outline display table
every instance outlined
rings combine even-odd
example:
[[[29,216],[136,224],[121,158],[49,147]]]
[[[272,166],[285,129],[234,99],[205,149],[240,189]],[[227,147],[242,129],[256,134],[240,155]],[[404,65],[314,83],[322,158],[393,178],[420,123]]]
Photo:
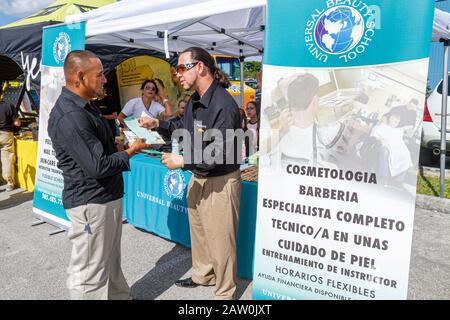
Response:
[[[38,146],[38,142],[31,139],[22,139],[15,137],[15,143],[16,163],[17,163],[15,175],[15,180],[16,186],[27,190],[31,192],[34,191],[34,184],[36,172],[36,165]]]
[[[131,171],[124,173],[125,193],[123,204],[123,213],[129,223],[134,226],[151,232],[190,248],[190,239],[186,197],[187,186],[192,173],[180,170],[170,171],[160,163],[160,159],[142,155],[136,155],[130,161]],[[242,185],[237,242],[237,275],[242,278],[252,279],[255,232],[257,197],[257,183],[244,181]]]

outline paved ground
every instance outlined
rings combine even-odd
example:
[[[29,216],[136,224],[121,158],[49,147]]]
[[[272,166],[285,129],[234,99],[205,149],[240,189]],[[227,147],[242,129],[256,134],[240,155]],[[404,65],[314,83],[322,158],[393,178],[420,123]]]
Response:
[[[35,220],[31,216],[32,194],[19,190],[9,193],[2,192],[4,187],[0,187],[0,299],[68,299],[68,293],[65,287],[66,273],[71,247],[65,232],[51,236],[47,235],[56,229],[47,223],[31,227]],[[173,281],[185,275],[190,275],[191,260],[189,250],[174,243],[128,225],[124,225],[122,247],[124,273],[131,287],[132,296],[137,299],[169,299],[180,300],[184,299],[203,300],[212,298],[212,287],[200,287],[193,289],[184,289],[173,286]],[[418,209],[416,213],[410,274],[409,299],[450,299],[450,215]],[[238,295],[241,300],[251,299],[252,285],[250,281],[239,279]]]

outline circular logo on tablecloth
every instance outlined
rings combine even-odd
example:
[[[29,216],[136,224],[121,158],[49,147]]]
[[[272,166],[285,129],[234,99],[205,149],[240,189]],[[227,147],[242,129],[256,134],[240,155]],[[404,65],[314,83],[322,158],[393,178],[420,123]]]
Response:
[[[178,199],[182,199],[185,187],[185,182],[184,177],[181,170],[176,170],[172,171],[168,171],[165,176],[164,179],[164,187],[166,194],[170,197],[176,198]]]
[[[64,62],[65,59],[67,55],[71,50],[71,43],[70,38],[68,34],[64,32],[60,32],[54,42],[53,47],[53,55],[55,60],[58,64]]]

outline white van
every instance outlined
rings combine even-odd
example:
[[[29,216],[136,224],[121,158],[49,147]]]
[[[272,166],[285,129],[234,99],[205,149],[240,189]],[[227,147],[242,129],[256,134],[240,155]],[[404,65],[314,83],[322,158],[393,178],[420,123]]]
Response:
[[[424,110],[421,146],[421,162],[425,164],[439,161],[441,138],[441,118],[442,90],[443,84],[442,80],[432,92],[426,101]],[[447,148],[447,155],[450,155],[449,148],[450,150],[450,119],[447,117]],[[448,114],[450,110],[450,98],[449,100],[447,112]],[[449,77],[449,85],[450,83],[450,75]],[[449,89],[449,96],[450,94],[450,87]]]

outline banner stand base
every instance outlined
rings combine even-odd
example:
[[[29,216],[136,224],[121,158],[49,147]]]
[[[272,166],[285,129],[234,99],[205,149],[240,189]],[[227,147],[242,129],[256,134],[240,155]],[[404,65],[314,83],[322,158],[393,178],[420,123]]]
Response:
[[[68,231],[63,229],[58,228],[57,230],[50,232],[49,231],[49,236],[55,235],[63,232]]]
[[[38,220],[38,221],[31,224],[32,227],[40,225],[46,223],[50,224],[56,227],[57,229],[48,233],[49,236],[55,235],[66,231],[70,228],[65,225],[52,220],[48,219],[39,215],[40,214],[33,213],[32,216],[33,217]]]
[[[40,221],[35,222],[31,224],[31,227],[37,226],[45,223],[46,222],[38,219]]]
[[[67,231],[70,229],[71,225],[70,221],[67,221],[62,219],[58,217],[53,216],[41,211],[41,210],[34,208],[33,209],[32,217],[33,217],[38,220],[38,221],[32,224],[32,226],[36,226],[45,223],[51,224],[51,225],[56,227],[58,229],[53,231],[49,232],[49,236],[50,236],[63,232]]]

